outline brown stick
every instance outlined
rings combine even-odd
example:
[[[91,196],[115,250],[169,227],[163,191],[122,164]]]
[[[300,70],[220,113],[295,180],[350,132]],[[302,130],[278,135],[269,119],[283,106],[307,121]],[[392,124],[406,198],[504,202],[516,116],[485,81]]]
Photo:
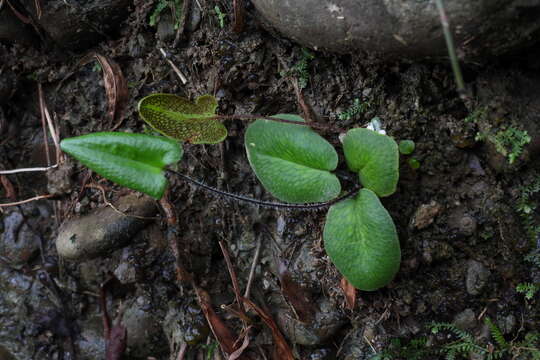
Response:
[[[237,33],[238,33],[242,32],[245,24],[244,9],[244,4],[243,0],[233,0],[234,14],[234,18],[233,31]]]
[[[225,244],[222,240],[219,240],[219,245],[221,249],[224,256],[225,260],[230,276],[232,282],[235,295],[240,311],[244,313],[241,298],[240,290],[236,273],[233,266],[228,250]]]
[[[183,256],[180,252],[178,244],[178,236],[179,232],[176,214],[172,205],[167,198],[168,196],[168,191],[160,201],[160,204],[165,213],[167,221],[167,238],[170,250],[171,250],[175,259],[175,267],[177,278],[180,284],[187,284],[192,283],[193,277],[189,271],[183,266],[186,262],[187,256]]]
[[[41,199],[45,199],[54,197],[56,195],[48,194],[44,194],[46,195],[41,195],[31,198],[23,200],[16,202],[0,204],[0,208],[5,207],[7,207],[19,205],[26,203],[33,202],[31,201],[36,201]]]

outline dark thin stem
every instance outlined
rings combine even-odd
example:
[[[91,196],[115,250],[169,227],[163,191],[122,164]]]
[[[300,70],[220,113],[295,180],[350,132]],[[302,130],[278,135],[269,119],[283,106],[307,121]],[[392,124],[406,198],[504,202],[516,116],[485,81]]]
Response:
[[[179,172],[173,170],[167,169],[168,172],[178,176],[190,183],[196,185],[216,194],[263,207],[286,209],[305,210],[313,210],[326,208],[340,201],[353,196],[358,193],[360,188],[358,185],[352,190],[344,195],[330,201],[326,202],[299,204],[293,204],[263,201],[242,195],[227,192],[208,185]]]
[[[340,128],[329,125],[322,124],[318,123],[310,122],[309,119],[305,119],[304,118],[305,122],[300,122],[272,116],[272,117],[268,116],[253,114],[248,114],[244,115],[217,115],[212,119],[221,120],[233,119],[236,120],[250,120],[261,119],[290,124],[304,126],[308,126],[314,129],[324,130],[328,130],[337,133],[346,132],[345,130]]]
[[[452,68],[454,75],[458,93],[462,99],[466,99],[466,92],[461,70],[458,59],[456,53],[455,47],[452,34],[450,30],[449,22],[444,7],[443,0],[435,0],[436,5],[439,12],[442,27],[449,55]]]

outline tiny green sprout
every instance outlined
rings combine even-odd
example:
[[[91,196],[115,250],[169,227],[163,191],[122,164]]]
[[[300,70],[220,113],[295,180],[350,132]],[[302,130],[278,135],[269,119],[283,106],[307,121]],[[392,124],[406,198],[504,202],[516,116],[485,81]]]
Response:
[[[160,16],[163,11],[168,7],[175,11],[173,15],[175,19],[174,22],[174,28],[177,29],[180,25],[181,12],[182,8],[180,0],[158,0],[157,4],[155,5],[154,9],[151,14],[149,20],[149,26],[156,26],[159,21]]]
[[[346,110],[338,114],[338,118],[343,121],[347,121],[353,119],[355,116],[360,114],[366,111],[369,106],[369,102],[361,102],[359,98],[355,98],[352,105]]]
[[[214,8],[214,10],[218,19],[220,28],[222,29],[224,28],[226,15],[223,13],[218,5],[217,4]]]
[[[415,149],[415,145],[414,141],[410,140],[401,140],[399,144],[399,152],[404,155],[409,155],[413,153]]]
[[[300,60],[295,64],[287,71],[280,72],[280,76],[295,76],[298,80],[298,86],[302,89],[306,88],[308,84],[309,78],[309,66],[311,62],[316,56],[308,50],[302,47],[302,54]]]
[[[420,163],[416,158],[409,158],[408,161],[407,161],[410,167],[415,170],[419,169],[421,164]]]
[[[532,300],[535,295],[540,289],[540,284],[526,283],[521,283],[516,286],[516,291],[525,295],[526,300]]]

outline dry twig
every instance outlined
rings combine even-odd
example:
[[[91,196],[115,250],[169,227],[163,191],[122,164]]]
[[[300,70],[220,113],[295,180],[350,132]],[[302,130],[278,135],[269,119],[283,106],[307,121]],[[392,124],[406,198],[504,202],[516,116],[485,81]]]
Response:
[[[159,48],[160,53],[161,53],[164,58],[169,64],[173,70],[177,75],[183,84],[184,85],[186,85],[188,81],[186,77],[180,70],[168,57],[168,55],[163,48]]]
[[[41,195],[31,198],[15,202],[0,204],[0,208],[5,207],[7,207],[19,205],[43,199],[51,198],[55,196],[56,195],[48,194],[44,194],[46,195]]]

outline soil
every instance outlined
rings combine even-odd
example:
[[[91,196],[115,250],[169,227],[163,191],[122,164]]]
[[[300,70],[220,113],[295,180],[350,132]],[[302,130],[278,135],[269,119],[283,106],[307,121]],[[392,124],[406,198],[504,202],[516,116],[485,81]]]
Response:
[[[528,217],[518,206],[525,188],[532,188],[538,176],[540,71],[537,61],[540,46],[482,64],[463,64],[470,97],[464,101],[458,97],[448,63],[367,61],[357,56],[315,52],[307,64],[307,82],[302,94],[320,122],[344,129],[366,125],[376,115],[389,135],[397,140],[412,139],[417,146],[413,154],[401,158],[398,191],[382,201],[396,223],[402,249],[402,269],[389,286],[374,292],[358,292],[354,310],[347,309],[340,275],[325,254],[322,239],[325,211],[302,212],[262,208],[217,197],[171,176],[169,196],[178,213],[181,244],[189,254],[198,283],[209,292],[215,310],[237,334],[240,330],[240,320],[220,305],[234,303],[234,291],[218,241],[226,241],[242,290],[246,285],[257,242],[263,244],[250,298],[274,316],[298,359],[365,359],[390,348],[391,339],[411,340],[426,337],[431,348],[444,345],[447,339],[430,333],[430,322],[454,322],[474,334],[485,347],[498,344],[485,333],[484,319],[489,316],[509,340],[519,341],[540,327],[538,293],[530,301],[515,289],[519,283],[539,283],[540,269],[524,259],[537,249],[536,192],[530,191]],[[107,117],[108,107],[101,70],[94,61],[81,66],[80,58],[92,51],[117,61],[128,83],[130,97],[117,131],[142,133],[147,130],[137,114],[137,101],[151,93],[172,93],[193,99],[207,93],[219,98],[219,114],[302,114],[291,79],[285,75],[305,58],[304,49],[266,30],[248,4],[244,31],[233,33],[230,1],[201,2],[200,19],[194,19],[177,47],[173,47],[175,27],[162,25],[159,32],[148,23],[153,7],[141,0],[135,0],[127,18],[112,32],[86,51],[0,43],[0,73],[10,82],[0,102],[0,168],[9,169],[46,165],[36,84],[40,83],[62,138],[112,129],[115,124]],[[108,299],[110,313],[123,308],[123,320],[128,328],[128,359],[172,359],[183,343],[188,344],[186,359],[205,359],[217,346],[199,309],[193,288],[176,286],[173,257],[166,244],[166,227],[163,213],[125,247],[97,259],[73,262],[58,258],[54,241],[62,224],[104,206],[131,192],[112,184],[73,161],[62,185],[64,195],[26,207],[0,208],[0,232],[6,238],[29,242],[22,255],[3,251],[0,260],[0,359],[94,359],[105,358],[98,287],[113,273],[125,284]],[[185,145],[179,171],[228,191],[272,201],[249,168],[242,143],[246,122],[227,120],[229,136],[220,146]],[[279,266],[285,266],[298,290],[315,305],[313,320],[300,322],[283,296]],[[18,200],[48,193],[46,173],[7,175]],[[494,135],[511,127],[527,131],[531,139],[513,163],[498,149]],[[261,319],[250,312],[254,324],[249,349],[252,359],[272,358],[273,338]],[[189,81],[184,86],[157,49],[164,48]],[[350,118],[339,116],[353,105],[357,98],[365,107]],[[222,28],[214,8],[216,3],[227,16]],[[10,202],[5,181],[0,188],[1,203]],[[338,133],[324,133],[332,143],[339,144]],[[21,213],[27,222],[9,223]],[[409,165],[411,157],[420,162],[418,169]],[[338,171],[347,173],[342,158]],[[173,25],[171,16],[160,19]],[[346,181],[344,187],[353,188],[353,181]],[[443,355],[426,355],[426,360]]]

